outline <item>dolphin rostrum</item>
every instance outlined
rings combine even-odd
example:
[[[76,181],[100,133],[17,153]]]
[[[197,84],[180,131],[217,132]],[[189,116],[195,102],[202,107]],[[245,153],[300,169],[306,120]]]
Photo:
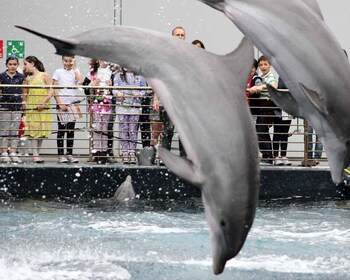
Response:
[[[344,168],[349,165],[350,155],[350,99],[349,95],[350,85],[350,66],[340,45],[324,22],[320,8],[316,0],[295,0],[291,1],[271,0],[200,0],[226,14],[242,32],[246,36],[250,38],[254,44],[270,61],[288,87],[290,94],[283,94],[270,87],[269,92],[276,103],[283,109],[293,115],[307,119],[312,125],[323,142],[329,163],[333,182],[341,183]]]
[[[126,179],[118,188],[115,193],[113,197],[113,200],[120,202],[122,202],[130,200],[135,199],[136,195],[135,194],[134,188],[132,184],[132,179],[130,175],[129,174],[126,178]]]
[[[181,158],[164,149],[160,149],[160,156],[170,170],[201,189],[207,219],[212,240],[213,268],[215,274],[221,273],[224,269],[226,262],[238,254],[253,223],[258,196],[259,180],[258,152],[256,134],[244,95],[246,82],[253,60],[253,47],[248,39],[244,38],[236,51],[224,56],[215,55],[181,40],[157,32],[128,27],[115,27],[92,30],[68,39],[59,39],[20,27],[26,30],[47,39],[55,45],[58,54],[75,54],[90,57],[95,57],[120,64],[144,76],[160,98],[177,129],[188,156],[189,160]]]

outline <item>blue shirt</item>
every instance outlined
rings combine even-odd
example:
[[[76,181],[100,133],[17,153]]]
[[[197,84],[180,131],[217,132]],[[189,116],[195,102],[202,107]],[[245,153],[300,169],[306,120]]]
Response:
[[[21,111],[22,109],[22,89],[19,87],[3,87],[5,88],[0,88],[0,110],[11,111]],[[18,72],[12,77],[8,75],[6,72],[0,73],[0,84],[22,85],[23,81],[25,80],[25,76],[22,74]]]

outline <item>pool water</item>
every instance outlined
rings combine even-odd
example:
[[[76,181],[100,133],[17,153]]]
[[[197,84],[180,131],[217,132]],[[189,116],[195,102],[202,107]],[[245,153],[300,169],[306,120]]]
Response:
[[[3,200],[0,205],[0,279],[80,279],[203,279],[350,279],[350,201],[311,202],[299,201],[260,203],[252,229],[242,250],[236,258],[228,262],[223,274],[215,277],[212,271],[210,238],[202,204],[199,199],[188,199],[184,201],[137,201],[119,205],[107,200],[74,203],[65,201]]]

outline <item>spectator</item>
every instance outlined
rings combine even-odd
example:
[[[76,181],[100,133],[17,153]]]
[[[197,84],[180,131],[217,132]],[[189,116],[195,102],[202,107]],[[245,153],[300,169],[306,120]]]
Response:
[[[122,159],[122,164],[137,164],[136,152],[137,140],[137,134],[139,118],[142,111],[141,104],[141,97],[145,95],[145,91],[133,90],[117,90],[112,93],[117,96],[117,114],[119,119],[121,143]],[[114,77],[114,85],[119,86],[146,86],[145,80],[142,76],[136,75],[123,67],[123,71]]]
[[[23,106],[25,111],[27,128],[24,135],[31,139],[33,155],[33,163],[43,163],[44,161],[40,156],[40,150],[42,146],[43,140],[51,135],[52,117],[48,104],[51,98],[54,94],[52,90],[40,88],[31,88],[27,89],[23,89]],[[45,71],[44,66],[40,60],[34,56],[28,56],[24,61],[24,65],[23,69],[24,73],[28,75],[24,82],[25,85],[31,85],[35,86],[42,85],[51,85],[52,83],[51,77]]]
[[[151,145],[154,149],[155,153],[155,159],[161,164],[163,164],[159,158],[158,155],[156,147],[163,142],[161,142],[161,137],[164,129],[164,125],[160,118],[160,111],[164,110],[156,94],[157,93],[154,93],[152,102],[153,106],[152,107],[153,109],[150,116],[152,123],[152,138]]]
[[[2,152],[1,157],[1,161],[7,163],[7,162],[20,163],[21,161],[17,154],[18,136],[18,128],[21,120],[22,108],[22,89],[19,87],[8,87],[0,89],[0,139]],[[18,72],[19,60],[15,56],[11,56],[6,59],[6,71],[0,74],[0,84],[22,85],[25,79],[24,75]]]
[[[273,143],[274,165],[283,165],[287,166],[291,165],[291,163],[286,156],[287,154],[289,131],[291,125],[292,117],[285,112],[277,108],[275,111],[276,118],[275,116],[274,125]],[[277,85],[279,89],[287,89],[284,83],[280,77]]]
[[[92,119],[92,127],[93,131],[92,136],[94,161],[100,164],[104,164],[108,162],[107,156],[108,144],[108,124],[110,121],[110,116],[112,112],[112,96],[109,90],[103,89],[92,89],[84,93],[89,95],[90,108],[90,112]],[[84,80],[83,84],[88,84],[92,86],[111,86],[111,77],[112,73],[108,66],[107,61],[92,59],[90,63],[91,69]]]
[[[58,125],[57,142],[58,154],[59,158],[58,159],[59,163],[76,163],[80,161],[73,157],[74,133],[76,122],[76,116],[79,114],[72,114],[77,110],[74,104],[79,103],[79,91],[76,89],[60,89],[54,90],[55,94],[55,97],[59,96],[60,103],[57,103],[57,108],[61,114],[57,114]],[[81,76],[78,70],[74,69],[74,56],[62,56],[63,68],[57,69],[53,75],[53,85],[76,85],[81,84],[82,80]],[[66,157],[64,155],[64,137],[66,133]],[[65,115],[69,116],[70,120],[61,120],[60,116],[64,116]]]
[[[204,49],[205,49],[205,47],[202,41],[198,40],[194,40],[193,42],[192,40],[192,44],[196,46],[197,47]]]
[[[267,85],[277,88],[277,81],[274,75],[271,70],[272,66],[265,56],[261,56],[258,61],[259,68],[262,73],[263,84],[251,87],[249,90],[250,93],[255,92],[260,92],[260,114],[257,118],[256,125],[257,135],[258,133],[259,148],[263,158],[261,162],[262,165],[272,165],[273,163],[272,145],[270,136],[269,131],[270,126],[274,123],[275,119],[274,112],[277,108],[271,99],[267,91]]]
[[[322,158],[323,145],[320,140],[317,134],[313,132],[315,131],[314,130],[310,123],[308,125],[308,131],[307,138],[308,142],[307,149],[308,147],[307,155],[308,159],[313,159],[315,160],[313,165],[318,165],[320,162],[321,156]],[[313,141],[313,135],[315,135],[315,141]]]
[[[107,152],[108,158],[107,160],[112,163],[112,162],[116,162],[116,160],[114,154],[114,125],[116,114],[116,96],[113,96],[113,93],[112,95],[112,108],[109,121],[108,124],[108,148]],[[114,78],[117,73],[121,71],[121,67],[119,65],[110,63],[110,69],[112,73],[111,78],[112,87],[114,84]]]
[[[163,133],[162,146],[168,150],[170,151],[171,149],[172,140],[174,133],[174,126],[167,113],[163,108],[160,112],[160,118],[163,123],[164,129],[163,128]],[[186,40],[186,35],[184,27],[178,26],[172,30],[172,36],[176,37],[182,40]],[[181,141],[179,138],[179,148],[180,156],[182,157],[186,157],[186,154]]]
[[[175,27],[172,31],[172,36],[176,37],[182,40],[185,40],[186,38],[186,34],[185,30],[182,26],[179,26]]]
[[[256,122],[257,115],[259,115],[260,109],[260,102],[259,104],[260,93],[258,90],[254,90],[255,86],[259,86],[262,85],[262,81],[261,77],[257,74],[258,64],[258,62],[255,58],[254,60],[248,80],[247,85],[246,95],[249,107],[254,120]]]
[[[142,112],[139,119],[139,125],[141,133],[141,137],[142,145],[143,148],[150,147],[151,145],[151,124],[150,117],[151,109],[150,111],[151,103],[151,97],[152,91],[147,90],[149,91],[145,91],[145,94],[141,101]],[[140,84],[144,84],[145,86],[149,86],[145,80],[141,82],[140,83]],[[141,76],[136,76],[137,79],[145,79]]]

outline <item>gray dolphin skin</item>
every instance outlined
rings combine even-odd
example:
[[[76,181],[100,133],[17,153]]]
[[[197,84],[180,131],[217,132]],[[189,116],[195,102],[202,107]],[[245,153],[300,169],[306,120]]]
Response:
[[[92,30],[68,39],[59,39],[20,27],[25,30],[47,39],[55,45],[58,54],[73,54],[90,57],[95,57],[120,64],[144,76],[160,98],[167,112],[174,123],[188,155],[188,159],[181,158],[160,147],[160,156],[171,171],[200,188],[212,242],[213,270],[215,274],[220,274],[224,269],[226,262],[238,254],[243,245],[254,219],[259,189],[259,169],[256,133],[244,94],[247,80],[253,60],[253,47],[249,40],[245,38],[234,52],[224,56],[215,55],[179,39],[156,32],[130,27],[115,27]]]
[[[132,184],[132,179],[130,175],[129,174],[126,178],[126,179],[118,188],[115,193],[112,199],[118,202],[122,202],[131,200],[135,199],[136,195],[135,194],[134,188]]]
[[[307,119],[320,137],[325,148],[330,166],[332,180],[336,183],[342,182],[344,168],[349,165],[350,155],[349,145],[350,141],[350,99],[349,95],[350,87],[350,67],[347,59],[338,42],[324,22],[318,2],[314,0],[303,1],[299,0],[288,1],[276,0],[199,0],[225,13],[242,32],[246,36],[250,38],[254,44],[270,61],[289,89],[291,94],[281,94],[272,88],[268,89],[273,100],[283,109],[293,115]]]

